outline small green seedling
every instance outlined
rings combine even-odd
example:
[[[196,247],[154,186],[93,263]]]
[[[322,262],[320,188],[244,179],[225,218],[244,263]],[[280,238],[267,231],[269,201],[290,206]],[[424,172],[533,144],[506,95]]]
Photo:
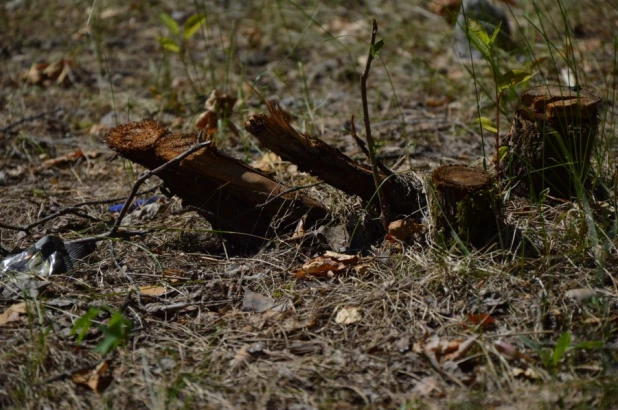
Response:
[[[161,13],[159,17],[161,21],[167,28],[171,36],[162,36],[157,39],[163,49],[178,54],[182,57],[184,54],[185,42],[193,37],[195,34],[206,21],[206,16],[203,14],[192,15],[185,23],[182,34],[178,24],[172,17],[165,13]]]
[[[127,341],[132,328],[132,322],[124,318],[122,312],[118,310],[112,313],[112,315],[107,325],[97,325],[97,328],[103,333],[103,338],[95,348],[94,351],[103,355],[106,355],[115,349],[121,344]],[[92,307],[76,321],[70,333],[77,336],[76,341],[77,345],[81,344],[87,333],[94,323],[95,319],[101,311],[101,309]]]
[[[557,369],[558,365],[567,352],[574,350],[584,350],[601,349],[604,345],[604,341],[587,341],[571,346],[571,335],[567,332],[563,332],[560,336],[553,349],[543,347],[538,343],[524,337],[520,337],[523,343],[537,352],[543,362],[545,368],[553,370]]]
[[[482,128],[495,134],[496,148],[497,153],[500,149],[500,139],[499,135],[500,125],[500,102],[504,91],[526,82],[537,73],[528,73],[522,70],[510,70],[503,73],[500,70],[494,44],[500,32],[501,24],[496,27],[491,36],[487,32],[477,21],[470,20],[468,24],[468,37],[471,45],[480,52],[482,56],[490,66],[494,84],[495,99],[496,105],[496,117],[495,126],[487,117],[480,117],[478,121]],[[499,165],[502,158],[498,155],[496,163],[496,171],[499,175]]]

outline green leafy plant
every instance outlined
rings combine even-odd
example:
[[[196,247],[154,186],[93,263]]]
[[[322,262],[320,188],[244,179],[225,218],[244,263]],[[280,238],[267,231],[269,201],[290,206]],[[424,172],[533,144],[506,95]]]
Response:
[[[206,21],[206,16],[202,14],[196,14],[189,17],[185,23],[181,34],[180,26],[178,24],[172,17],[165,13],[161,13],[159,17],[161,21],[167,28],[170,34],[169,36],[161,36],[157,39],[163,49],[180,55],[181,59],[184,59],[184,54],[186,46],[186,42],[192,38]]]
[[[585,341],[572,346],[571,343],[571,336],[569,332],[565,332],[560,335],[553,349],[544,347],[538,343],[522,336],[520,338],[524,344],[536,351],[542,361],[545,368],[552,370],[556,370],[560,362],[567,352],[575,350],[584,350],[601,349],[605,344],[601,341]]]
[[[117,310],[113,312],[107,325],[97,325],[98,330],[103,334],[103,338],[94,349],[95,352],[105,355],[117,348],[121,344],[127,341],[132,328],[132,322],[123,317],[122,311]],[[86,313],[76,320],[71,330],[71,334],[76,336],[76,342],[79,346],[94,323],[96,318],[102,310],[98,308],[91,307]]]
[[[467,26],[467,32],[470,43],[475,49],[479,51],[483,58],[489,65],[491,70],[494,87],[496,107],[495,122],[495,126],[487,117],[479,117],[478,121],[482,128],[495,134],[496,148],[496,152],[499,153],[500,145],[500,139],[499,135],[500,127],[500,104],[502,97],[504,91],[515,87],[526,82],[537,73],[528,72],[521,70],[510,70],[503,73],[499,67],[495,43],[500,32],[501,24],[499,24],[490,36],[483,27],[476,21],[470,20]],[[496,172],[499,174],[500,155],[497,155],[496,162]]]

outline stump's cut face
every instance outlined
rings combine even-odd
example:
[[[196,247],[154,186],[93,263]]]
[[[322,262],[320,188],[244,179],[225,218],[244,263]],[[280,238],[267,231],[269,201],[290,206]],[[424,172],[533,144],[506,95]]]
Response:
[[[485,187],[489,184],[490,180],[489,176],[480,170],[463,166],[450,166],[441,168],[433,177],[435,183],[442,184],[469,190],[476,190],[474,189]]]

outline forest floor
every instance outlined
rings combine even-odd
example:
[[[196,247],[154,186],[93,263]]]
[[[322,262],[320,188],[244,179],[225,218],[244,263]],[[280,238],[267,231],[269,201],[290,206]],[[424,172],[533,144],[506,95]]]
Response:
[[[266,408],[270,409],[429,408],[616,408],[618,404],[618,250],[616,246],[615,161],[618,6],[612,1],[521,0],[508,11],[514,40],[523,50],[500,55],[501,70],[515,69],[538,73],[526,84],[503,94],[500,134],[506,136],[520,92],[527,86],[564,83],[570,73],[579,84],[604,98],[600,132],[593,158],[593,174],[604,195],[594,190],[569,202],[549,196],[538,202],[505,194],[507,219],[540,250],[537,256],[524,255],[513,247],[470,250],[444,246],[422,236],[412,243],[377,242],[356,251],[364,266],[320,278],[297,275],[299,267],[316,256],[316,250],[282,237],[270,242],[254,255],[233,255],[200,215],[155,190],[161,181],[149,179],[140,198],[160,197],[154,205],[129,214],[129,229],[151,229],[147,235],[99,242],[96,250],[68,272],[29,282],[28,291],[13,291],[11,275],[0,276],[0,408]],[[383,46],[370,71],[368,95],[374,137],[381,142],[377,153],[386,165],[424,177],[441,164],[491,165],[495,136],[478,126],[478,115],[495,119],[492,75],[486,63],[457,60],[452,49],[455,28],[430,10],[427,1],[191,1],[108,0],[95,2],[11,0],[0,4],[0,225],[0,252],[4,255],[24,249],[49,234],[68,241],[105,232],[115,220],[108,207],[124,202],[142,168],[116,156],[105,144],[106,131],[118,124],[150,117],[175,130],[192,131],[210,93],[217,89],[239,98],[230,120],[240,132],[237,136],[222,126],[213,135],[218,149],[257,167],[291,187],[316,183],[315,178],[268,154],[243,127],[248,116],[267,111],[262,99],[279,101],[298,130],[319,137],[361,163],[367,159],[349,134],[350,116],[356,114],[359,133],[363,130],[359,78],[365,64],[372,19],[377,19]],[[306,190],[331,208],[337,229],[361,209],[360,201],[322,183]],[[179,23],[177,33],[162,13]],[[184,27],[197,29],[184,38]]]

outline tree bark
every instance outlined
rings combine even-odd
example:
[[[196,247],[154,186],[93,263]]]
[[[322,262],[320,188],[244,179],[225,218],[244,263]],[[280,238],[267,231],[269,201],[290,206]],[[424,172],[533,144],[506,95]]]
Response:
[[[551,195],[568,199],[573,196],[584,186],[590,169],[590,157],[598,133],[599,113],[601,98],[587,90],[576,91],[571,87],[540,86],[525,91],[521,96],[521,101],[517,108],[511,129],[503,144],[507,149],[506,154],[501,161],[501,176],[510,179],[514,193],[520,195],[537,195],[543,190],[549,187]]]

